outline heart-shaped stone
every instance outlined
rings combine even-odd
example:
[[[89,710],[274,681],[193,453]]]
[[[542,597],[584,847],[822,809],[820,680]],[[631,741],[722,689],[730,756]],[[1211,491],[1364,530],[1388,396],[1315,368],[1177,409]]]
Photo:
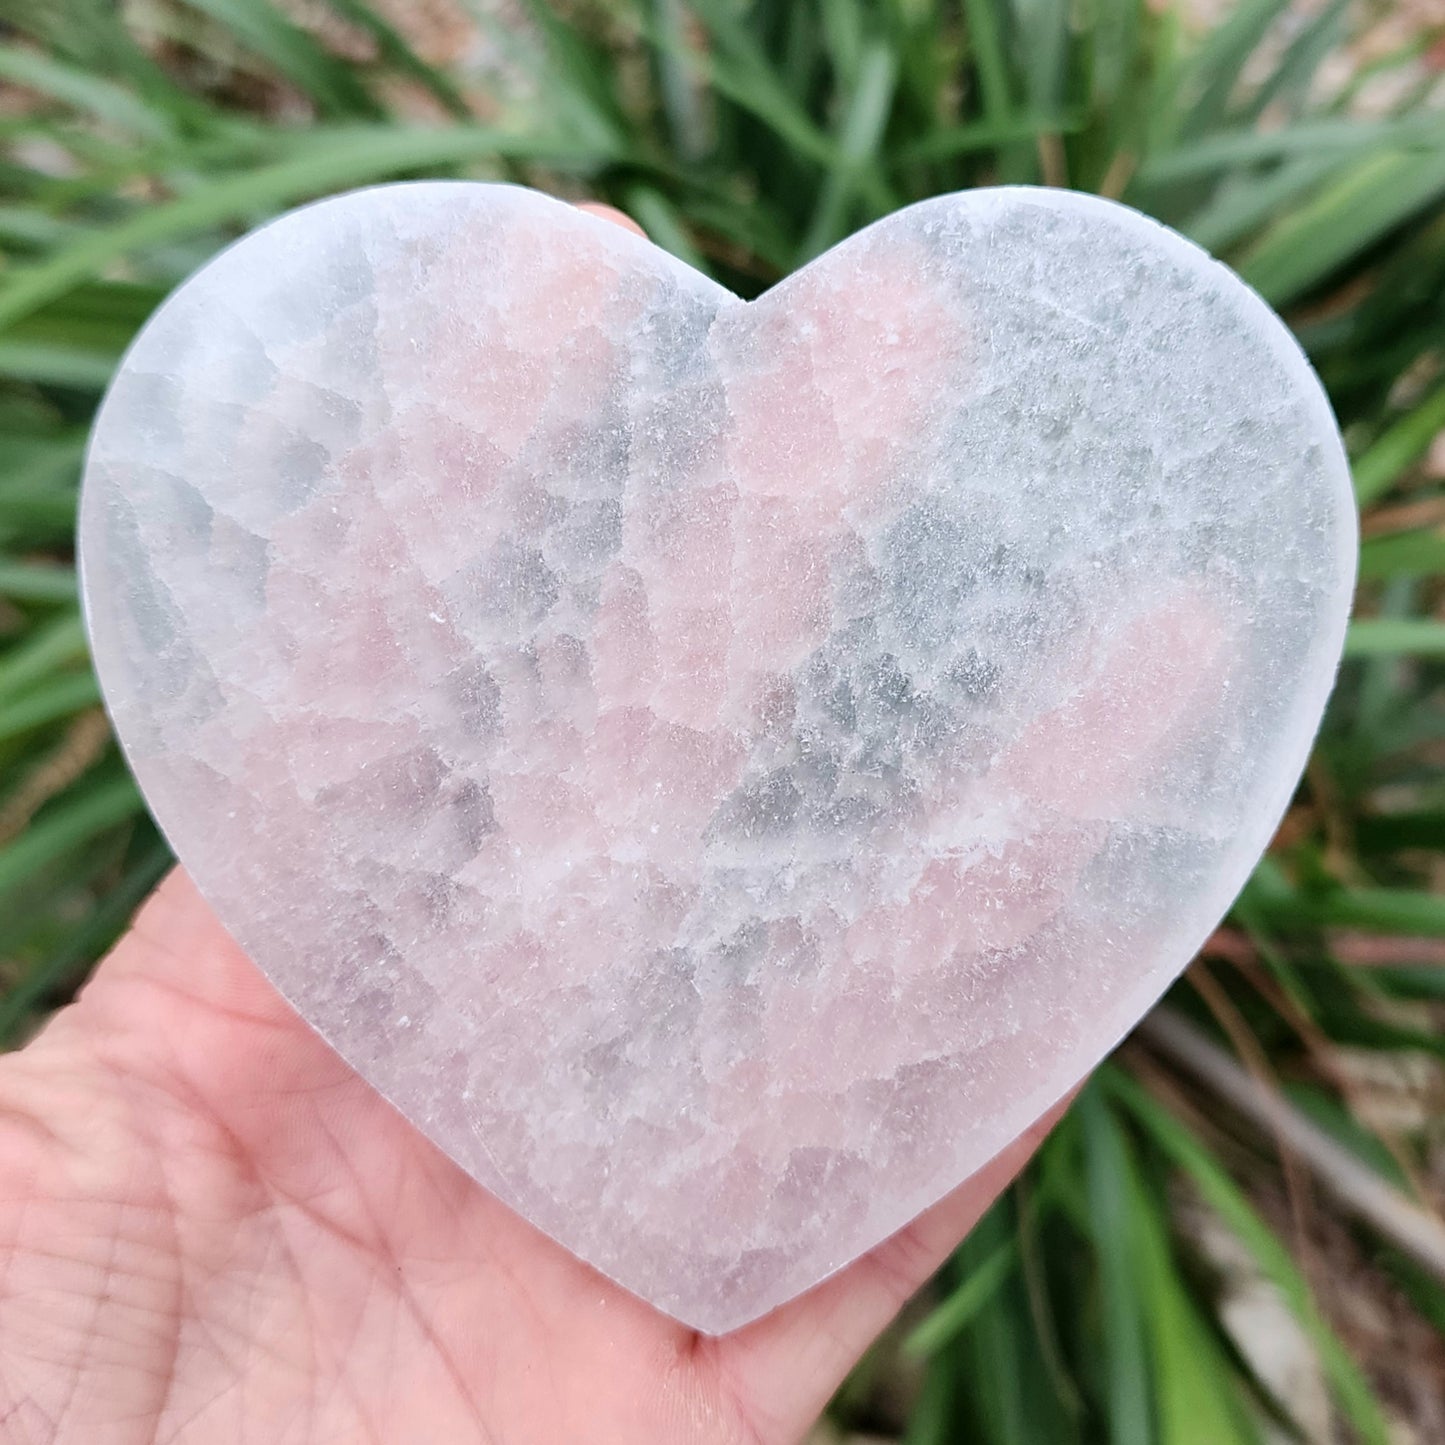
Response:
[[[130,351],[98,420],[83,493],[82,566],[96,662],[121,739],[159,823],[230,931],[320,1033],[471,1175],[584,1259],[681,1320],[710,1332],[738,1326],[845,1265],[980,1167],[1098,1062],[1184,965],[1235,896],[1287,803],[1333,680],[1351,592],[1356,533],[1345,462],[1324,394],[1279,320],[1234,276],[1177,236],[1121,206],[1067,193],[1009,189],[942,197],[882,220],[749,305],[635,236],[526,190],[428,182],[369,190],[301,209],[239,242],[175,293]]]

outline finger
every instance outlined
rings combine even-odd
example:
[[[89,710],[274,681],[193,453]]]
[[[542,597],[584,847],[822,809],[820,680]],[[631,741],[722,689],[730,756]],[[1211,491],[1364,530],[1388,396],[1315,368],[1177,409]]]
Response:
[[[637,222],[615,207],[597,202],[582,202],[577,205],[577,209],[611,223],[621,226],[646,239],[646,233]]]
[[[215,1010],[253,1022],[303,1028],[297,1015],[226,931],[183,868],[177,867],[166,877],[136,915],[130,927],[81,992],[80,1002],[87,1014],[111,1007],[115,985],[124,985],[128,996],[136,994],[133,985],[140,982],[177,994]]]
[[[1027,1163],[1073,1099],[1071,1094],[1050,1110],[974,1176],[894,1236],[800,1298],[730,1335],[700,1342],[700,1350],[715,1350],[718,1369],[762,1441],[797,1439],[820,1412],[863,1351],[934,1272]]]

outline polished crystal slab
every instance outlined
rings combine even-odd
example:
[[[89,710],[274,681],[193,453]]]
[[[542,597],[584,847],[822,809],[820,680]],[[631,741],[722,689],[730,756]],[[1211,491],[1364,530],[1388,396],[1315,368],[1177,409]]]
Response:
[[[679,1319],[710,1332],[737,1327],[842,1267],[975,1171],[1092,1068],[1185,965],[1249,875],[1297,781],[1337,665],[1353,579],[1356,531],[1345,460],[1322,389],[1279,321],[1236,277],[1177,236],[1121,206],[1067,193],[1012,188],[945,196],[887,217],[748,305],[636,236],[519,187],[441,182],[373,188],[301,209],[244,238],[163,305],[125,360],[98,421],[83,490],[82,557],[87,613],[106,700],[154,815],[230,931],[320,1033],[471,1175],[577,1254]]]

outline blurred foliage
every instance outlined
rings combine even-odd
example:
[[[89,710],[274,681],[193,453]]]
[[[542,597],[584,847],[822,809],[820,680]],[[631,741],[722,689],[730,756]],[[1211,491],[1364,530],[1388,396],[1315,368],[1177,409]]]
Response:
[[[1445,1061],[1445,707],[1445,455],[1445,114],[1441,107],[1445,38],[1390,6],[1243,0],[1208,25],[1167,4],[1125,0],[661,0],[479,11],[346,0],[173,0],[117,7],[102,0],[0,0],[0,1039],[14,1043],[70,994],[169,862],[107,732],[86,657],[70,548],[78,473],[91,414],[123,348],[168,288],[230,238],[293,202],[372,181],[440,174],[513,179],[628,209],[660,244],[751,295],[869,220],[916,198],[985,183],[1039,183],[1102,191],[1158,216],[1228,260],[1289,318],[1329,389],[1352,453],[1364,532],[1359,602],[1340,685],[1297,803],[1235,912],[1168,1003],[1369,1171],[1402,1206],[1439,1207],[1445,1145],[1430,1124]],[[901,1429],[909,1443],[1206,1445],[1321,1438],[1230,1319],[1231,1277],[1195,1222],[1200,1210],[1235,1243],[1234,1275],[1270,1291],[1311,1348],[1339,1439],[1382,1445],[1402,1419],[1435,1440],[1403,1377],[1443,1358],[1445,1283],[1386,1230],[1323,1216],[1312,1176],[1148,1042],[1103,1069],[1041,1155],[834,1403],[837,1428]],[[1381,1301],[1367,1329],[1345,1294]],[[1414,1100],[1386,1118],[1380,1093]]]

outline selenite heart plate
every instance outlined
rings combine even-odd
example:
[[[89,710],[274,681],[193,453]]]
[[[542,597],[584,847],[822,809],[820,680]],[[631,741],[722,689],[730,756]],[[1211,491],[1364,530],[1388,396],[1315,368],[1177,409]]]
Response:
[[[1342,648],[1357,542],[1345,460],[1322,389],[1282,325],[1238,279],[1180,238],[1124,207],[1068,193],[1007,189],[946,196],[886,218],[749,304],[634,235],[522,188],[425,182],[367,190],[302,209],[239,241],[158,311],[125,360],[97,423],[84,486],[81,563],[96,664],[124,747],[160,825],[229,930],[308,1020],[376,1087],[475,1178],[583,1259],[684,1322],[713,1333],[746,1323],[857,1257],[976,1170],[1096,1065],[1182,968],[1232,901],[1276,825],[1304,763]]]

